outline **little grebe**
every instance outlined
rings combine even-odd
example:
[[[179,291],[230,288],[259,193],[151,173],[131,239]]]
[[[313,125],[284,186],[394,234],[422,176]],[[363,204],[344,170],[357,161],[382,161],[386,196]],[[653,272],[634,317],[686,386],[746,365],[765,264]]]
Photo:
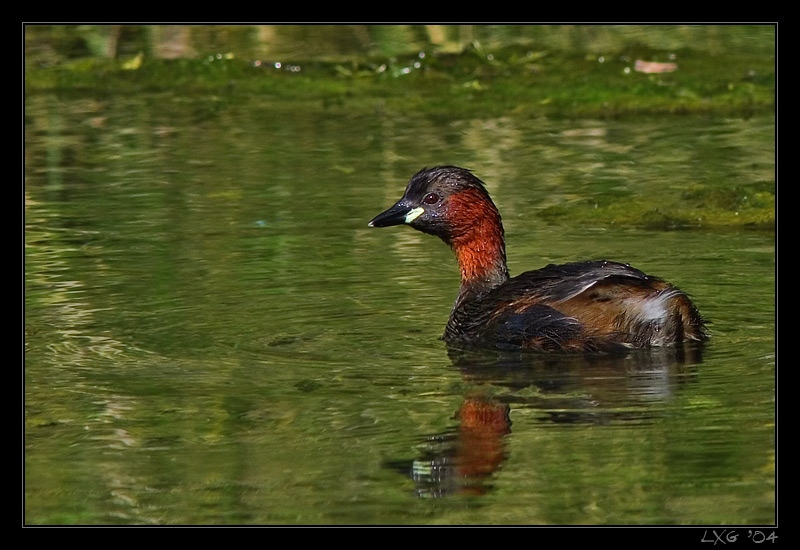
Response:
[[[566,350],[596,351],[649,346],[707,339],[703,320],[686,294],[670,284],[624,264],[607,261],[590,261],[548,266],[510,278],[507,269],[503,228],[500,215],[481,181],[468,170],[452,166],[440,166],[420,171],[412,177],[402,198],[393,206],[370,221],[369,227],[383,227],[404,224],[440,238],[454,250],[461,272],[460,289],[442,337],[449,343],[510,348],[527,348],[545,351]]]

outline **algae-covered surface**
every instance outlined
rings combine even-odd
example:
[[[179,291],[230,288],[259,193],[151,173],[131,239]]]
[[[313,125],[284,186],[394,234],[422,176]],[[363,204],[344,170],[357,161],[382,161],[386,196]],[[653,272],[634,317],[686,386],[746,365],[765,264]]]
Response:
[[[28,45],[38,47],[26,64],[26,91],[89,91],[93,93],[139,93],[181,89],[186,93],[216,93],[232,100],[239,94],[259,94],[264,101],[295,101],[309,108],[333,105],[358,111],[379,108],[389,113],[416,112],[445,116],[551,115],[581,117],[609,117],[636,114],[671,113],[746,116],[773,110],[775,99],[775,29],[770,26],[622,26],[531,26],[504,33],[483,25],[474,30],[473,40],[466,43],[434,42],[432,36],[397,29],[387,40],[397,52],[390,56],[381,54],[382,27],[363,30],[373,35],[362,48],[337,48],[336,39],[351,30],[345,27],[323,27],[307,30],[307,41],[284,27],[277,26],[271,52],[258,41],[220,44],[221,50],[207,49],[190,57],[164,59],[139,51],[132,55],[80,57],[53,62],[40,53],[48,30],[34,27],[28,31]],[[233,36],[246,34],[247,29],[228,30]],[[318,53],[326,43],[332,45],[326,55]],[[399,37],[406,40],[400,46],[391,41]],[[201,29],[195,31],[198,40],[203,37]]]

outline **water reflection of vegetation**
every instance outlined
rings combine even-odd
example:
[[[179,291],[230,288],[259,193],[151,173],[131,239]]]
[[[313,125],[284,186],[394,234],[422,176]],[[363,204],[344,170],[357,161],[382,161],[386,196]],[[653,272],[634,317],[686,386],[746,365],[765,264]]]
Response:
[[[362,116],[389,119],[414,115],[428,121],[495,120],[533,121],[543,116],[591,117],[598,121],[645,114],[772,115],[775,100],[774,29],[768,26],[351,26],[35,26],[26,28],[26,109],[49,93],[88,95],[98,101],[108,97],[149,97],[181,109],[175,102],[186,102],[194,124],[250,104],[256,96],[260,107],[281,119],[301,113],[320,124],[334,117]],[[701,178],[686,182],[686,187],[654,202],[651,192],[637,198],[614,193],[557,201],[558,193],[551,194],[551,204],[540,205],[540,217],[555,222],[583,222],[659,228],[743,226],[772,228],[775,218],[775,177],[761,173],[761,179],[741,182],[734,166],[726,182]],[[615,146],[602,122],[562,139],[590,140]],[[703,145],[694,154],[677,150],[670,139],[652,138],[662,144],[660,162],[681,162],[687,154],[706,155]],[[652,61],[670,67],[666,72],[637,72],[636,60]],[[598,174],[592,169],[592,178],[620,178],[622,173]],[[88,123],[103,126],[105,118],[101,112]],[[601,151],[613,160],[615,150]],[[336,166],[352,174],[353,166]]]

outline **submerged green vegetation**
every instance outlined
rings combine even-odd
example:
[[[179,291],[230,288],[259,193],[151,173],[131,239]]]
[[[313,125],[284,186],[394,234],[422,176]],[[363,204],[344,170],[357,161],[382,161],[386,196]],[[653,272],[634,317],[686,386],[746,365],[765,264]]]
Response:
[[[672,199],[654,208],[652,197],[638,197],[600,201],[593,199],[585,199],[578,202],[548,207],[539,213],[540,217],[552,222],[567,221],[574,223],[608,223],[613,225],[646,227],[656,229],[676,229],[694,227],[716,228],[731,227],[746,227],[756,229],[773,229],[776,218],[775,182],[754,182],[753,184],[739,185],[729,188],[714,187],[702,184],[695,184],[681,193],[664,195]]]
[[[461,27],[444,27],[438,40],[433,30],[415,40],[420,32],[395,26],[364,26],[364,47],[344,47],[336,43],[352,30],[350,26],[323,26],[307,30],[309,42],[331,46],[327,56],[309,47],[295,27],[271,27],[272,52],[258,40],[239,37],[252,34],[248,27],[227,29],[229,49],[203,52],[184,46],[192,55],[165,59],[154,38],[129,41],[142,49],[128,53],[118,45],[112,55],[92,55],[91,43],[109,39],[110,27],[90,30],[34,27],[28,29],[25,81],[27,93],[43,91],[76,91],[100,94],[172,91],[178,88],[187,93],[212,93],[229,98],[248,93],[263,95],[265,101],[290,100],[304,104],[304,108],[339,106],[351,109],[381,109],[389,114],[415,111],[452,117],[514,115],[597,117],[669,113],[697,113],[747,116],[773,110],[775,97],[774,32],[772,45],[762,39],[772,29],[761,27],[707,27],[701,36],[719,34],[717,49],[694,49],[693,41],[704,28],[686,30],[681,28],[610,26],[533,26],[508,29],[474,25],[468,42],[448,41],[445,36]],[[44,55],[42,43],[71,45],[72,56]],[[645,42],[659,43],[677,47],[660,49]],[[487,34],[485,42],[476,38],[480,31]],[[732,56],[726,41],[738,49]],[[564,44],[564,35],[574,37]],[[296,53],[281,54],[281,48]],[[647,40],[648,33],[660,36]],[[393,56],[380,53],[395,50]]]

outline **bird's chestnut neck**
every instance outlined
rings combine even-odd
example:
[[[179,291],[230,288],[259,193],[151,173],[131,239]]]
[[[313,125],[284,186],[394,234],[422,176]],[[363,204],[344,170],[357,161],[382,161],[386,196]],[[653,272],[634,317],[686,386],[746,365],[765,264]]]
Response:
[[[449,231],[444,239],[452,248],[458,261],[461,273],[461,292],[473,291],[481,293],[501,284],[509,278],[506,262],[504,232],[500,215],[496,207],[486,195],[477,189],[467,189],[449,197],[447,208],[447,217],[449,221]]]

